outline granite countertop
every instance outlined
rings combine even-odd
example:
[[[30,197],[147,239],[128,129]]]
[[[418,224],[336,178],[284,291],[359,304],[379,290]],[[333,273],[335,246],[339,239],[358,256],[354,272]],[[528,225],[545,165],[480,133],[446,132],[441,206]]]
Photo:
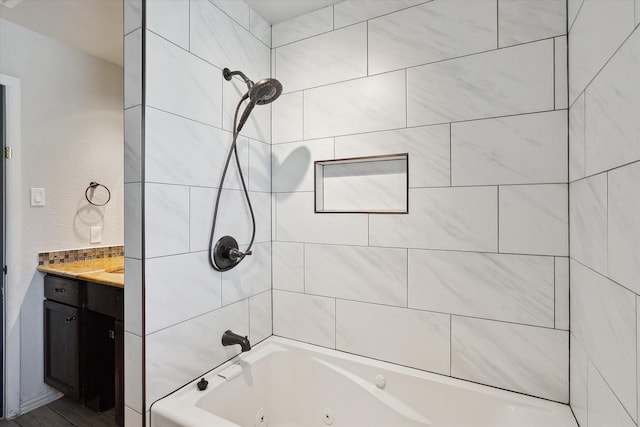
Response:
[[[52,264],[45,266],[39,266],[37,270],[44,273],[54,274],[60,276],[85,280],[118,287],[124,287],[124,257],[120,256],[118,257],[102,258],[98,259],[59,264]]]

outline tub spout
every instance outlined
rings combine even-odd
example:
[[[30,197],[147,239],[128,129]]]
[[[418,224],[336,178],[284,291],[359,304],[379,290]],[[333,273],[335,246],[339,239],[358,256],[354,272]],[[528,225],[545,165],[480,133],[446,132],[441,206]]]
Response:
[[[222,342],[223,346],[228,346],[238,344],[241,346],[241,351],[243,352],[251,350],[251,346],[247,336],[244,337],[240,335],[233,333],[230,329],[224,332],[222,338]]]

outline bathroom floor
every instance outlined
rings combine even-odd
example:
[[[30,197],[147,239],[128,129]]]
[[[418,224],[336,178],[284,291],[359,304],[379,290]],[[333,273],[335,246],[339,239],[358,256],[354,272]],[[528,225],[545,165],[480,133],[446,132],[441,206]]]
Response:
[[[116,427],[115,417],[115,413],[113,409],[100,414],[84,407],[77,402],[67,397],[63,397],[45,406],[39,408],[10,421],[4,420],[0,421],[0,427],[33,427],[37,426],[56,427],[68,426],[87,427]]]

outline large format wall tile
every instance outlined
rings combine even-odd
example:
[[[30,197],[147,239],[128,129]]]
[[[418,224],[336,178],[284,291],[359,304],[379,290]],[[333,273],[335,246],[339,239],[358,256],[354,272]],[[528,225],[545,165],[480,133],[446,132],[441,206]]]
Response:
[[[582,93],[571,106],[569,112],[569,182],[582,178],[586,175],[585,166],[585,97]]]
[[[298,243],[278,242],[274,241],[272,244],[272,285],[273,289],[287,290],[297,292],[304,292],[304,244]]]
[[[305,248],[304,258],[305,262],[305,292],[313,294],[346,299],[407,307],[407,249],[401,249],[337,246],[311,245],[307,244]]]
[[[124,76],[123,80],[124,90],[124,109],[141,104],[142,100],[142,30],[137,30],[126,35],[124,39]]]
[[[450,373],[450,315],[349,301],[337,300],[336,305],[336,348],[340,350],[447,375]]]
[[[201,0],[191,2],[190,13],[190,28],[191,52],[196,55],[208,61],[221,69],[226,67],[232,70],[241,70],[251,79],[255,81],[269,76],[270,52],[269,48],[251,34],[248,30],[237,23],[210,2]],[[247,6],[246,15],[248,29],[249,10]],[[232,1],[228,4],[240,3],[246,6],[245,2]]]
[[[283,45],[314,36],[324,33],[329,32],[333,30],[333,6],[329,6],[286,21],[281,23],[276,24],[272,26],[273,47],[276,48]]]
[[[189,16],[190,0],[154,0],[146,3],[146,18],[147,28],[157,34],[167,39],[186,50],[189,50]]]
[[[147,108],[146,113],[145,156],[145,178],[147,182],[214,187],[218,185],[222,174],[222,170],[232,138],[230,133],[201,123],[151,108]],[[224,184],[225,188],[236,189],[242,189],[234,160],[230,165]],[[244,175],[248,173],[248,157],[247,142],[245,138],[240,138],[237,143]]]
[[[554,109],[554,84],[553,80],[554,66],[553,39],[532,43],[408,69],[407,86],[408,99],[407,104],[408,126],[431,124],[550,110]]]
[[[250,11],[250,29],[251,33],[269,47],[271,47],[272,29],[271,24],[263,18],[252,9]]]
[[[567,60],[568,44],[567,36],[563,36],[554,38],[554,50],[555,58],[554,62],[555,70],[554,74],[555,82],[555,109],[564,109],[568,108],[568,64]]]
[[[584,0],[569,0],[567,1],[567,5],[568,23],[569,29],[571,28],[578,14],[579,10],[584,2]]]
[[[227,305],[246,298],[265,292],[271,288],[271,246],[269,242],[255,243],[252,247],[253,254],[247,257],[236,267],[222,274],[222,305]],[[242,251],[247,248],[241,248]]]
[[[572,332],[587,354],[622,403],[630,413],[636,414],[636,298],[634,294],[575,261],[571,261],[571,326]]]
[[[142,260],[125,257],[124,264],[125,269],[124,278],[126,285],[124,289],[124,313],[126,321],[125,326],[125,331],[139,336],[143,336],[143,322],[142,273]]]
[[[127,373],[124,379],[124,391],[125,405],[137,412],[143,413],[142,395],[143,397],[142,386],[144,380],[141,369],[143,365],[142,346],[142,337],[126,332],[124,336],[124,345],[126,349],[124,356],[124,368]]]
[[[554,259],[550,257],[471,253],[463,252],[410,250],[409,255],[409,307],[439,312],[550,327],[554,327]]]
[[[272,143],[275,144],[285,142],[299,141],[303,139],[303,92],[296,92],[282,95],[277,101],[272,104]]]
[[[571,257],[603,274],[607,275],[607,211],[607,174],[598,175],[583,179],[570,184],[570,215],[569,219],[571,243]]]
[[[575,338],[573,334],[570,334],[570,378],[571,382],[570,387],[570,406],[580,426],[587,426],[587,412],[588,390],[587,386],[588,376],[588,368],[589,362],[586,354]]]
[[[141,154],[142,146],[142,106],[135,106],[124,111],[124,183],[141,182],[142,168]]]
[[[285,92],[290,92],[365,76],[367,75],[367,25],[363,23],[290,44],[276,49],[276,78],[281,81]]]
[[[569,312],[570,308],[569,295],[570,284],[569,259],[568,257],[555,257],[555,329],[568,330],[570,329],[570,317]]]
[[[398,128],[406,127],[406,120],[405,71],[399,71],[390,73],[369,77],[308,90],[304,94],[304,138],[309,139]]]
[[[314,161],[328,160],[334,158],[334,142],[333,138],[320,139],[294,143],[279,144],[272,146],[273,193],[274,192],[313,191],[315,187],[314,176],[315,176]]]
[[[500,186],[499,197],[499,252],[548,255],[568,256],[568,186],[564,184],[551,184],[547,185]]]
[[[363,214],[314,214],[314,194],[310,192],[303,193],[282,193],[276,195],[276,233],[275,240],[282,241],[355,245],[367,246],[368,242],[367,215]]]
[[[142,22],[142,0],[124,0],[123,5],[123,13],[124,17],[123,30],[123,34],[126,35],[133,31],[141,26]]]
[[[569,93],[570,105],[585,88],[610,57],[620,46],[625,38],[632,32],[634,25],[634,0],[599,1],[595,0],[584,0],[579,13],[571,29],[569,40],[569,80],[570,84]]]
[[[482,251],[497,252],[497,189],[493,187],[466,187],[464,188],[445,188],[411,189],[409,193],[409,215],[371,215],[369,224],[370,244],[376,246],[402,247],[432,249]]]
[[[145,300],[145,329],[147,333],[152,333],[165,328],[216,309],[221,306],[221,273],[214,271],[209,265],[207,251],[150,259],[145,262],[145,281],[146,285]]]
[[[603,426],[632,427],[636,426],[636,424],[625,409],[592,363],[589,363],[588,372],[588,390],[587,417],[590,426]]]
[[[138,259],[142,259],[142,199],[142,184],[138,183],[126,183],[124,187],[124,235],[125,257]]]
[[[150,258],[161,256],[184,253],[189,251],[189,188],[184,186],[153,184],[146,183],[145,188],[145,216],[144,220],[145,234],[145,257]]]
[[[636,76],[640,68],[640,31],[636,30],[589,86],[586,91],[585,141],[586,145],[586,171],[587,175],[599,172],[640,159],[640,79]]]
[[[566,34],[566,5],[564,1],[552,0],[498,0],[499,47],[503,47]]]
[[[238,190],[224,190],[220,198],[217,223],[214,238],[214,243],[223,236],[230,235],[234,237],[240,245],[247,245],[251,238],[252,228],[251,217],[244,193]],[[189,200],[190,216],[190,251],[197,251],[207,250],[209,243],[216,195],[218,189],[191,187]],[[251,192],[249,194],[253,208],[256,221],[256,242],[265,242],[271,240],[270,233],[271,211],[269,194],[265,193]]]
[[[558,111],[465,122],[451,124],[451,135],[452,185],[487,185],[510,184],[549,183],[566,182],[567,172],[567,116],[565,111]]]
[[[222,73],[212,65],[154,34],[149,32],[146,41],[146,105],[205,123],[220,127],[222,115],[221,97],[222,89]]]
[[[334,21],[335,28],[339,28],[391,13],[396,11],[433,0],[345,0],[334,5]]]
[[[369,21],[368,29],[369,63],[369,75],[443,60],[489,50],[496,48],[497,27],[496,18],[496,0],[476,0],[469,2],[431,2],[394,13]]]
[[[451,375],[456,377],[542,397],[567,404],[569,398],[568,375],[568,332],[550,329],[453,316],[452,323]]]
[[[335,155],[336,159],[403,153],[409,153],[409,188],[423,187],[446,186],[450,185],[450,130],[448,125],[437,125],[354,135],[335,138]]]
[[[254,296],[250,297],[249,302],[249,319],[251,343],[253,345],[271,336],[273,332],[272,323],[272,296],[271,289]]]
[[[230,329],[241,335],[249,335],[249,305],[247,299],[151,334],[146,336],[146,402],[147,410],[155,401],[196,378],[239,353],[239,346],[222,346],[220,340],[225,330]]]
[[[245,176],[245,182],[250,192],[251,191],[257,191],[267,193],[271,193],[271,144],[260,142],[261,141],[249,140],[249,171],[248,176]]]
[[[282,336],[331,348],[335,348],[335,299],[301,294],[290,292],[273,290],[273,331],[274,335]]]
[[[608,229],[608,256],[609,276],[623,285],[637,293],[640,293],[640,192],[639,188],[640,180],[640,162],[635,163],[609,172],[608,177],[609,224]]]

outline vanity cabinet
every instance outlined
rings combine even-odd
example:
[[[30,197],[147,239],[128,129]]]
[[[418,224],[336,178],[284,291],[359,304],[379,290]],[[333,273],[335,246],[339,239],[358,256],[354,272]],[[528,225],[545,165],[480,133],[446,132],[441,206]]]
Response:
[[[79,400],[81,396],[81,372],[82,356],[80,351],[81,343],[81,330],[82,318],[80,308],[66,305],[47,299],[44,303],[44,338],[45,382],[70,397]]]
[[[44,329],[45,364],[44,368],[45,382],[68,396],[81,401],[83,405],[98,412],[104,411],[116,406],[116,421],[122,426],[124,409],[123,400],[123,323],[123,288],[47,274],[45,278]]]

